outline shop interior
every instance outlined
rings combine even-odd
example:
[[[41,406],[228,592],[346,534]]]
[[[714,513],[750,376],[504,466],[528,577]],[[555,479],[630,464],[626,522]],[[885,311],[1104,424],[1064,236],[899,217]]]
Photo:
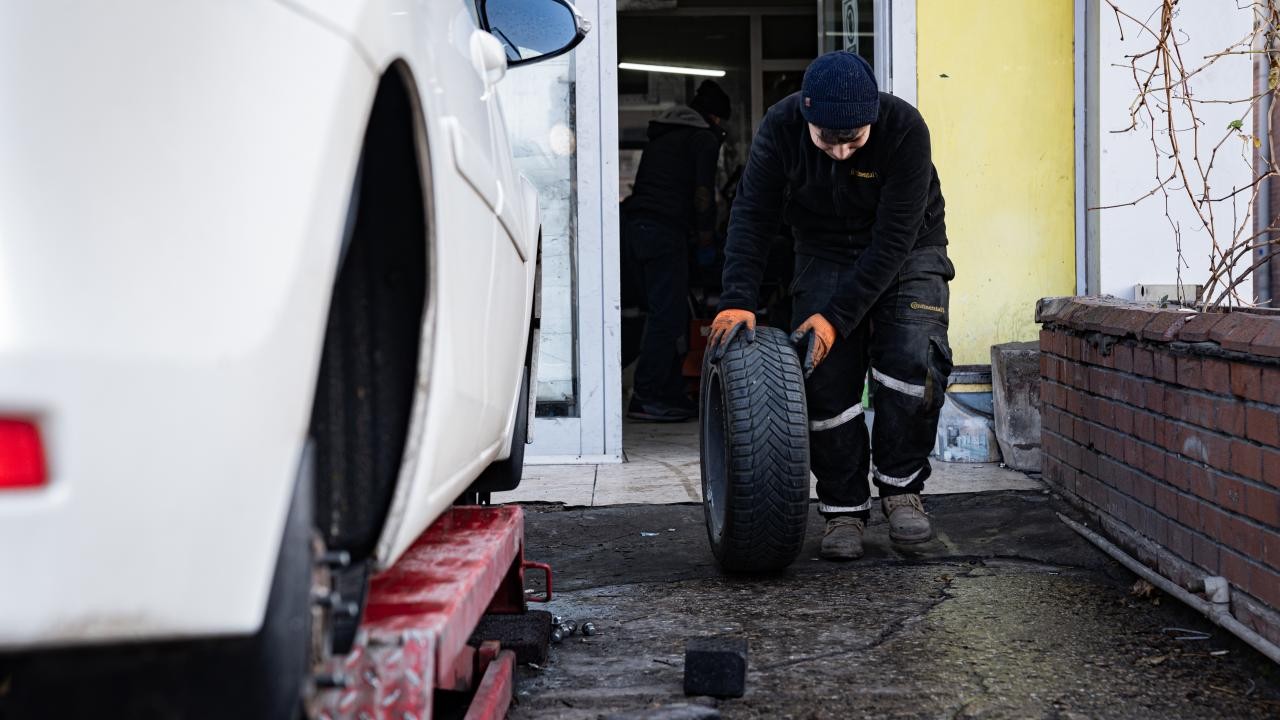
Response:
[[[621,0],[618,5],[619,202],[624,203],[631,192],[648,140],[649,123],[674,106],[690,104],[700,84],[710,78],[730,97],[731,115],[721,126],[725,132],[717,168],[715,253],[698,252],[693,237],[689,244],[688,334],[680,348],[685,351],[682,372],[688,397],[696,403],[707,333],[719,300],[724,241],[737,182],[748,157],[753,132],[770,106],[799,89],[805,67],[821,52],[846,48],[874,61],[872,0],[820,0],[756,0],[730,3],[723,0]],[[789,287],[793,268],[792,240],[785,226],[776,238],[761,290],[762,305],[757,322],[786,328],[790,321]],[[669,450],[687,454],[698,447],[697,421],[654,423],[624,419],[623,440],[627,458]],[[622,314],[623,407],[627,406],[632,389],[634,372],[647,317],[643,299],[624,292]]]

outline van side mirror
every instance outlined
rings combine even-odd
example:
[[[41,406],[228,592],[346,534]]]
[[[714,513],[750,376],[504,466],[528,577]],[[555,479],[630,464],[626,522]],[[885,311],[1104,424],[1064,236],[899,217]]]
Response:
[[[561,55],[571,50],[583,40],[591,27],[568,0],[479,0],[479,13],[484,29],[493,35],[503,44],[509,67],[531,63]]]

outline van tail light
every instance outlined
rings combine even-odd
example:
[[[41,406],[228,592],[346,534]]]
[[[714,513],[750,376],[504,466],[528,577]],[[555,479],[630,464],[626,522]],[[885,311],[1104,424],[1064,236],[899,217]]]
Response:
[[[32,421],[0,418],[0,490],[34,488],[43,487],[48,483],[48,477],[43,448],[38,428]]]

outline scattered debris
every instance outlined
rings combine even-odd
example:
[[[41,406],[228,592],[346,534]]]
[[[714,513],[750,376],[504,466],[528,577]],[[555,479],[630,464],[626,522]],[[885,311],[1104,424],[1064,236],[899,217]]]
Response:
[[[561,627],[557,627],[552,630],[551,635],[551,641],[556,644],[560,644],[565,638],[565,634]]]
[[[1138,661],[1142,664],[1150,666],[1158,666],[1168,660],[1168,655],[1155,655],[1142,658]]]
[[[641,531],[640,534],[643,537],[655,537],[660,533],[653,532],[649,532]]]
[[[1144,579],[1137,579],[1130,589],[1130,595],[1137,598],[1144,599],[1156,598],[1159,594],[1159,590],[1152,584]]]
[[[1201,631],[1177,627],[1167,627],[1162,629],[1162,632],[1172,635],[1174,640],[1183,641],[1206,641],[1212,638],[1212,634]]]
[[[581,631],[584,636],[595,636],[598,632],[596,627],[593,622],[586,622],[581,626]]]

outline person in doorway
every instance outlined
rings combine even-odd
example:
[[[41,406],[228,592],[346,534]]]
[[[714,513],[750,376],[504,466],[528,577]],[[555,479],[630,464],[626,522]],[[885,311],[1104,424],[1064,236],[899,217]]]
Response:
[[[647,312],[628,415],[632,419],[660,422],[686,421],[696,416],[696,408],[685,392],[681,369],[687,349],[690,239],[697,243],[699,254],[714,253],[714,227],[716,216],[715,183],[719,152],[724,134],[720,124],[731,116],[730,99],[717,83],[709,80],[702,82],[689,106],[674,106],[649,124],[649,141],[641,158],[632,192],[623,205],[621,241],[624,280]]]
[[[753,141],[730,219],[720,308],[709,337],[714,362],[738,333],[753,340],[759,286],[769,241],[783,220],[794,229],[797,264],[792,284],[794,336],[805,367],[812,469],[818,480],[819,511],[827,520],[820,553],[827,559],[856,559],[862,555],[863,535],[871,506],[868,473],[875,479],[893,542],[914,543],[929,540],[933,532],[919,496],[931,472],[929,460],[952,363],[947,337],[949,289],[955,270],[947,255],[943,197],[931,157],[929,131],[919,112],[905,101],[879,91],[871,66],[857,54],[841,51],[820,56],[807,67],[801,90],[771,107]],[[873,432],[868,434],[861,403],[867,369],[877,383]]]

